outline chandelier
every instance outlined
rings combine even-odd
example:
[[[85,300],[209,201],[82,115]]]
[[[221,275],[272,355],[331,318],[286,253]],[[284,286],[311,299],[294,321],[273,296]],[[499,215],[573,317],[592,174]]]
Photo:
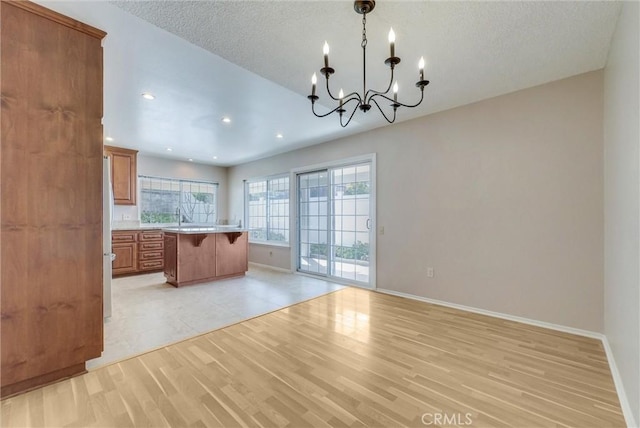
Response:
[[[410,105],[398,102],[398,83],[394,81],[394,70],[396,65],[400,63],[401,59],[395,55],[395,34],[391,28],[389,32],[390,56],[384,62],[390,69],[390,79],[386,90],[382,91],[367,89],[366,78],[366,48],[367,44],[366,27],[366,16],[375,8],[375,0],[355,0],[354,5],[354,10],[363,16],[362,21],[363,28],[361,45],[363,62],[363,90],[362,95],[356,91],[350,93],[345,96],[341,88],[337,97],[332,94],[329,85],[329,78],[335,71],[329,64],[329,46],[326,40],[323,48],[324,60],[324,67],[320,69],[320,73],[325,76],[327,93],[331,99],[338,102],[338,106],[325,114],[318,114],[315,110],[315,103],[319,98],[316,94],[317,77],[315,72],[312,77],[312,93],[307,98],[311,101],[312,111],[316,117],[325,117],[333,113],[338,113],[341,127],[346,127],[350,122],[358,108],[364,112],[369,111],[374,104],[388,123],[395,122],[397,109],[401,107],[415,108],[422,103],[424,96],[424,87],[428,85],[429,81],[424,79],[424,58],[420,58],[418,66],[419,70],[419,79],[415,85],[420,91],[420,99],[416,104]],[[378,103],[384,100],[389,101],[393,111],[393,115],[389,117]],[[351,110],[345,123],[343,119],[348,106]],[[393,99],[386,95],[393,89]]]

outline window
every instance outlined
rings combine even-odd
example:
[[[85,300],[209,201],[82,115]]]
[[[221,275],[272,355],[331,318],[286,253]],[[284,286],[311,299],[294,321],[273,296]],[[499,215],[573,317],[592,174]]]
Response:
[[[217,220],[217,212],[216,208],[218,183],[143,176],[139,176],[140,202],[140,216],[142,224],[167,223],[178,223],[178,211],[181,216],[181,223],[200,224],[215,224]]]
[[[249,237],[251,241],[289,242],[289,176],[280,176],[267,179],[257,180],[252,180],[246,183],[246,198],[247,216],[246,223],[249,230]]]

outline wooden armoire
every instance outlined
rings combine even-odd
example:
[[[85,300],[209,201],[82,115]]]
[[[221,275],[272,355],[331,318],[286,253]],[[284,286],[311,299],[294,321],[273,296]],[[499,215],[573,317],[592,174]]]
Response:
[[[83,372],[87,360],[100,356],[103,348],[102,221],[103,217],[102,194],[103,143],[102,139],[103,91],[103,58],[101,42],[106,33],[30,2],[2,0],[0,4],[1,94],[0,195],[0,279],[1,393],[3,397]]]

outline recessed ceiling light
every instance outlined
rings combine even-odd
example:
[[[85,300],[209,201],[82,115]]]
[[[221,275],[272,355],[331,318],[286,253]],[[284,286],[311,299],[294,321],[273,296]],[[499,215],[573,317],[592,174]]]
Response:
[[[216,160],[219,158],[217,156],[213,156],[213,159]]]
[[[142,97],[148,100],[154,100],[155,98],[156,97],[152,94],[148,92],[144,92],[143,94],[142,92]]]
[[[276,138],[281,139],[283,138],[283,134],[282,133],[278,133],[277,135],[276,133]]]
[[[111,142],[115,140],[111,137],[105,137],[105,140],[109,142]]]
[[[166,150],[170,152],[172,151],[172,148],[167,148]]]
[[[230,123],[231,121],[231,119],[229,117],[225,116],[222,118],[222,122],[226,123]]]
[[[191,158],[188,159],[189,162],[193,162],[193,159]]]

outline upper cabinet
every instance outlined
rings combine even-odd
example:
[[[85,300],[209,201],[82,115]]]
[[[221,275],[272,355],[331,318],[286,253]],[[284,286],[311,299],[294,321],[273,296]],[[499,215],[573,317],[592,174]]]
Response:
[[[136,205],[137,185],[137,151],[128,149],[109,146],[104,146],[105,155],[109,156],[111,168],[111,182],[113,191],[114,201],[115,205]]]

